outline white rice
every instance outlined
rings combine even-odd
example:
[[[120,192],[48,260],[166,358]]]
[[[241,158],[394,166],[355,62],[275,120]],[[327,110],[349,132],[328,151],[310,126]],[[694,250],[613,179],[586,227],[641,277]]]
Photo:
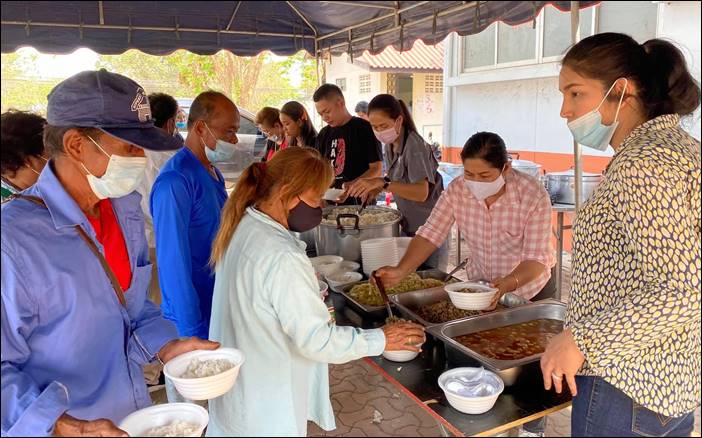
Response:
[[[180,437],[191,436],[195,434],[199,428],[197,424],[185,422],[186,421],[177,420],[167,425],[153,428],[147,431],[144,436],[149,437]]]
[[[181,375],[181,378],[200,378],[213,376],[224,372],[234,367],[234,364],[227,360],[223,359],[213,359],[207,360],[193,359],[189,364],[184,374]]]

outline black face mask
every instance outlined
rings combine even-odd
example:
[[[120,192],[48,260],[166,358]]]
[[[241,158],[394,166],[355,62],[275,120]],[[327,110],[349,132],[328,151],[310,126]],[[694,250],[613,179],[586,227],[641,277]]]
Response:
[[[323,211],[321,207],[314,208],[307,204],[305,201],[298,197],[300,201],[289,213],[288,220],[289,230],[300,233],[308,231],[316,227],[321,223],[323,216]]]

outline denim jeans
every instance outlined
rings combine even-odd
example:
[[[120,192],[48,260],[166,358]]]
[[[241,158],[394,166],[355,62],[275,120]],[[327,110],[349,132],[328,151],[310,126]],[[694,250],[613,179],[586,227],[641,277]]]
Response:
[[[690,436],[694,426],[694,413],[690,412],[679,417],[668,417],[652,411],[638,404],[625,394],[601,378],[597,377],[576,376],[578,395],[573,399],[571,423],[571,436],[581,436],[585,437],[604,436],[634,437],[647,436]]]

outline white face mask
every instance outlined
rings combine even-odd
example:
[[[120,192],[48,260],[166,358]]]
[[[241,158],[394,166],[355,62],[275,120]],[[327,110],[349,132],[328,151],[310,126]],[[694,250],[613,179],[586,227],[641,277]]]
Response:
[[[496,194],[501,190],[505,183],[502,173],[492,182],[481,182],[469,180],[465,180],[466,185],[476,199],[483,201],[487,198]]]
[[[568,127],[577,143],[601,151],[605,151],[609,145],[615,131],[619,124],[618,117],[628,83],[627,79],[623,78],[625,83],[616,113],[614,122],[610,125],[604,125],[599,110],[618,81],[614,82],[597,107],[591,111],[568,123]]]
[[[147,164],[147,157],[126,157],[108,154],[95,140],[88,136],[88,137],[109,159],[107,169],[102,177],[97,177],[90,173],[86,167],[81,163],[86,172],[88,173],[87,178],[90,186],[95,195],[100,199],[113,198],[120,198],[134,191],[140,183],[144,175]]]

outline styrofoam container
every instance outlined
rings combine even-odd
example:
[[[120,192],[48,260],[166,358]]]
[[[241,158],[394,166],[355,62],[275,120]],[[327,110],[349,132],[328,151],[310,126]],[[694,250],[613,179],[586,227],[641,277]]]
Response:
[[[118,427],[126,432],[133,437],[144,436],[153,428],[166,426],[178,420],[197,425],[198,429],[195,433],[186,436],[196,437],[200,437],[208,423],[209,419],[208,412],[202,407],[192,403],[166,403],[152,406],[133,412],[122,420]]]
[[[498,291],[497,289],[479,282],[461,282],[448,285],[444,288],[454,306],[460,309],[467,310],[483,310],[487,309]],[[483,291],[474,293],[458,292],[457,291],[468,287]]]
[[[495,393],[488,396],[478,397],[469,397],[460,395],[448,390],[446,387],[447,380],[461,376],[469,376],[481,371],[480,368],[463,367],[449,370],[441,374],[438,380],[438,384],[444,392],[449,403],[454,409],[467,414],[483,414],[491,409],[504,389],[504,384],[498,375],[488,370],[483,370],[486,379],[496,387]]]
[[[385,351],[381,354],[384,358],[394,362],[407,362],[412,360],[417,357],[419,353],[417,352],[406,350],[398,350],[396,351]]]
[[[241,366],[245,359],[242,351],[232,348],[220,348],[216,350],[196,350],[177,356],[166,363],[164,367],[164,373],[173,383],[178,392],[186,398],[192,400],[204,400],[213,399],[226,393],[234,386]],[[234,367],[222,373],[213,376],[198,378],[181,378],[188,366],[193,359],[198,359],[202,361],[214,359],[224,359],[233,363]]]
[[[340,288],[347,284],[348,284],[360,281],[363,279],[363,275],[357,272],[338,272],[338,271],[326,277],[329,284],[335,290]]]

